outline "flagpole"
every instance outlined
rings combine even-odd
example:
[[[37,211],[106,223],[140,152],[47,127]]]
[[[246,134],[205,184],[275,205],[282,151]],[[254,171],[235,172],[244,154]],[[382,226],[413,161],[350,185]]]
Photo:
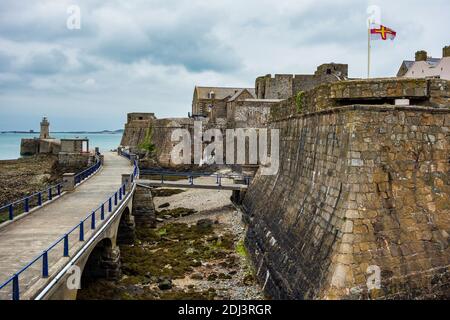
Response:
[[[370,18],[368,21],[368,58],[367,73],[367,77],[369,80],[370,76],[370,71],[371,53],[371,42],[370,35],[371,37],[370,30]]]

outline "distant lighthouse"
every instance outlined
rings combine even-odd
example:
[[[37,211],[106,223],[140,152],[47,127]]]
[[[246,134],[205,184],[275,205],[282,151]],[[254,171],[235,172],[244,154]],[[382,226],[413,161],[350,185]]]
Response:
[[[40,124],[40,139],[50,139],[49,128],[50,123],[48,121],[47,117],[44,116]]]

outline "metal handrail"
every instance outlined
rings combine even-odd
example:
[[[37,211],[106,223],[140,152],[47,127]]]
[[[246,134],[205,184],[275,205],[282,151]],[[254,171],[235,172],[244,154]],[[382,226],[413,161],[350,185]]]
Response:
[[[23,204],[23,213],[28,213],[32,209],[31,205],[31,201],[37,196],[37,205],[32,207],[40,207],[46,202],[56,200],[52,197],[57,196],[57,197],[61,196],[63,184],[62,182],[55,185],[51,186],[44,190],[34,193],[23,198],[10,203],[0,207],[0,212],[8,210],[8,220],[12,221],[16,217],[14,208],[18,205]],[[94,173],[98,171],[101,166],[101,162],[97,159],[96,163],[90,167],[83,171],[75,175],[75,185],[79,184]],[[47,201],[43,201],[46,195]],[[54,189],[57,193],[52,193]]]
[[[83,171],[75,175],[75,185],[77,185],[79,184],[98,170],[101,166],[101,161],[97,158],[95,164]]]
[[[1,211],[15,205],[19,204],[23,204],[26,200],[26,199],[31,200],[33,197],[41,195],[47,194],[54,189],[57,189],[57,195],[60,195],[60,189],[57,188],[61,188],[63,184],[61,183],[60,183],[49,187],[41,191],[36,192],[23,198],[10,203],[1,207],[0,206],[0,211]],[[53,197],[53,192],[52,195]]]
[[[79,240],[80,242],[84,241],[84,223],[90,219],[91,221],[91,230],[95,230],[97,228],[96,223],[96,213],[100,211],[100,219],[101,221],[105,220],[105,211],[108,211],[109,215],[113,213],[113,208],[115,208],[125,199],[124,197],[127,193],[126,186],[130,183],[134,184],[139,174],[139,169],[136,160],[134,164],[134,169],[130,176],[129,182],[122,184],[119,189],[97,208],[89,214],[74,227],[66,233],[30,262],[12,276],[0,286],[0,291],[12,282],[12,300],[20,300],[20,293],[19,276],[27,270],[38,261],[42,259],[42,278],[48,278],[49,274],[48,253],[62,242],[64,242],[63,257],[68,257],[70,248],[69,245],[69,236],[78,230],[79,232]]]
[[[122,149],[119,149],[119,154],[124,157],[128,159],[129,160],[131,160],[131,153],[126,152]]]

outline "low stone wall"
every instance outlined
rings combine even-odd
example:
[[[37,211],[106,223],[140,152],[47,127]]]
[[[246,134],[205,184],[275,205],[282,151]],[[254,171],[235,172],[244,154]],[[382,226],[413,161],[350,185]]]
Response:
[[[21,142],[20,152],[21,156],[30,156],[40,154],[52,154],[56,155],[60,152],[61,148],[60,140],[54,139],[42,139],[35,138],[31,139],[22,139]]]
[[[246,241],[260,280],[269,295],[275,298],[304,299],[417,298],[450,298],[450,184],[449,180],[450,126],[450,110],[418,107],[368,106],[348,106],[288,117],[281,117],[271,123],[271,128],[280,128],[280,170],[276,176],[262,176],[258,172],[244,200],[245,218],[249,225]],[[375,267],[381,271],[381,289],[369,290],[367,284]]]
[[[328,84],[323,84],[305,92],[300,104],[295,96],[288,99],[276,105],[271,108],[270,120],[275,121],[295,116],[299,114],[305,114],[353,104],[366,104],[389,105],[393,104],[395,99],[410,99],[412,104],[422,106],[426,106],[438,108],[449,108],[450,104],[450,81],[437,79],[417,79],[395,78],[388,78],[386,79],[352,80],[346,81],[341,81]]]
[[[22,139],[21,141],[20,154],[23,156],[30,156],[38,154],[39,150],[39,147],[38,140],[34,139]]]
[[[58,156],[58,164],[64,167],[86,167],[91,164],[93,164],[93,160],[91,155],[88,153],[59,153]]]

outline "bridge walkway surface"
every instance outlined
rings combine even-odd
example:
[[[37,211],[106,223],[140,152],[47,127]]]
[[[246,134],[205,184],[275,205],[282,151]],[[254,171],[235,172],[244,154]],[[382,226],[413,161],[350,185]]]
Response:
[[[133,168],[128,160],[114,153],[110,152],[104,154],[104,164],[101,170],[77,187],[74,191],[69,193],[18,221],[0,228],[0,284],[5,282],[21,269],[47,249],[59,238],[68,232],[119,189],[122,183],[122,174],[128,174],[132,172]],[[21,293],[27,290],[41,277],[42,263],[38,261],[20,276],[20,283]],[[56,248],[49,253],[48,260],[50,266],[57,264],[64,259],[62,255],[63,245],[59,244],[60,248]],[[11,299],[11,287],[9,286],[0,291],[0,299]],[[70,242],[70,252],[79,244],[76,233],[74,233]],[[86,240],[93,234],[88,223],[85,224]],[[104,222],[98,221],[99,225]]]

